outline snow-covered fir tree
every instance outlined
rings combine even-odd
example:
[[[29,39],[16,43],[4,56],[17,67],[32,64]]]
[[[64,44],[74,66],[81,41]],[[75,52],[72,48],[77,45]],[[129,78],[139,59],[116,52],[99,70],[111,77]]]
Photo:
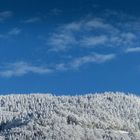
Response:
[[[50,94],[45,94],[13,95],[0,95],[0,140],[49,140],[140,140],[140,98],[131,94],[127,95],[126,94],[117,92],[117,93],[106,92],[101,94],[91,94],[75,96],[54,96]]]

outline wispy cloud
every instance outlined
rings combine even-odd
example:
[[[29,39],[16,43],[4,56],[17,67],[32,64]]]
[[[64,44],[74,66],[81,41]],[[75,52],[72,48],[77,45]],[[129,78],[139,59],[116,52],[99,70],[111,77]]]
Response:
[[[58,65],[56,65],[56,69],[61,70],[65,70],[78,69],[82,66],[86,65],[84,64],[99,63],[104,63],[111,60],[115,58],[117,56],[114,54],[99,54],[95,53],[93,54],[80,57],[78,57],[72,60],[68,63],[62,63]]]
[[[67,35],[69,34],[66,35],[62,33],[63,34],[53,34],[49,40],[47,42],[48,45],[52,46],[54,46],[50,48],[50,51],[61,51],[62,50],[63,51],[67,49],[73,45],[74,44],[76,44],[76,40],[74,36],[71,34]]]
[[[108,32],[112,32],[116,33],[120,31],[115,27],[109,23],[106,23],[108,22],[103,20],[105,19],[99,18],[94,18],[86,21],[85,20],[85,24],[86,28],[93,30],[94,29],[98,29],[107,30]]]
[[[28,18],[28,19],[21,21],[24,23],[35,23],[41,20],[40,17],[31,17],[33,18]]]
[[[83,26],[83,21],[78,21],[80,22],[72,22],[64,25],[59,28],[60,30],[68,32],[76,31],[80,31],[82,26]]]
[[[8,35],[19,35],[21,33],[21,29],[20,29],[16,27],[16,28],[11,29],[8,33]]]
[[[58,51],[69,50],[70,48],[77,47],[93,47],[97,46],[108,47],[119,47],[121,48],[131,46],[136,43],[137,37],[137,33],[135,33],[127,28],[124,28],[122,31],[121,29],[123,26],[123,24],[118,23],[118,25],[116,25],[117,23],[114,25],[110,23],[108,23],[105,19],[97,18],[93,18],[89,19],[85,18],[85,19],[78,21],[72,22],[67,24],[61,25],[57,28],[55,32],[52,32],[50,36],[47,39],[47,45],[50,46],[51,50]]]
[[[70,63],[72,64],[70,64],[72,68],[76,68],[76,69],[85,64],[92,63],[103,63],[107,61],[111,60],[115,58],[115,54],[92,54],[94,55],[90,55],[82,57],[77,58]]]
[[[44,74],[52,72],[52,70],[48,68],[40,66],[36,66],[29,64],[25,62],[18,62],[14,63],[6,64],[5,66],[1,67],[0,72],[0,76],[2,77],[6,77],[8,78],[16,76],[22,76],[29,73]]]
[[[55,65],[50,67],[34,65],[28,63],[23,61],[12,63],[8,63],[0,67],[0,77],[7,77],[5,78],[18,77],[23,76],[30,73],[39,74],[47,74],[58,71],[75,70],[80,68],[80,67],[90,63],[104,63],[111,60],[115,58],[117,56],[114,54],[90,54],[92,55],[88,55],[80,57],[73,58],[73,59],[66,63],[55,64]]]
[[[108,41],[108,37],[104,35],[99,35],[101,36],[96,36],[84,37],[81,42],[81,45],[88,46],[93,46],[93,47],[98,45],[102,45],[103,43],[103,45]]]
[[[62,10],[57,8],[54,8],[50,10],[49,13],[51,15],[56,15],[56,16],[61,14],[63,11]]]
[[[13,15],[13,12],[9,11],[2,11],[4,12],[0,12],[0,21],[3,21],[9,18]]]
[[[127,53],[140,52],[140,47],[136,47],[132,48],[128,48],[124,51]]]
[[[140,52],[140,48],[136,47],[139,43],[139,32],[133,29],[133,25],[132,28],[128,28],[128,22],[124,25],[122,25],[126,23],[114,23],[108,21],[104,18],[83,18],[78,21],[74,21],[66,24],[57,25],[56,29],[52,30],[45,39],[47,47],[48,52],[49,56],[51,53],[56,54],[56,61],[54,62],[49,61],[48,67],[44,66],[38,66],[30,64],[25,62],[21,62],[11,63],[1,67],[0,72],[0,76],[6,77],[21,76],[29,73],[44,74],[57,71],[72,70],[80,69],[82,67],[88,64],[98,64],[107,62],[112,60],[118,56],[120,52],[127,53],[136,52]],[[0,38],[18,35],[21,33],[21,29],[16,27],[10,30],[6,33],[4,35],[0,35]],[[30,18],[23,22],[27,23],[31,23],[36,22],[40,19],[36,18]],[[68,59],[64,58],[62,61],[62,58],[65,55],[72,56]],[[105,52],[102,54],[103,50]],[[58,53],[51,52],[53,51]],[[119,49],[119,51],[115,50]],[[132,26],[132,21],[131,24]]]
[[[22,30],[20,28],[16,27],[14,28],[13,28],[7,32],[2,34],[0,34],[0,38],[3,39],[9,39],[11,37],[16,36],[20,34]]]

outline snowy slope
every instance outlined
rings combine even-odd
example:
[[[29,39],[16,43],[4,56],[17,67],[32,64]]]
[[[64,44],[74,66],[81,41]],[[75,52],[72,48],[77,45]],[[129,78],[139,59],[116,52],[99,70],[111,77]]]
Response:
[[[41,94],[19,95],[12,95],[0,96],[0,140],[49,140],[140,140],[140,98],[136,96],[132,95],[126,95],[123,93],[106,93],[99,94],[90,94],[82,96],[54,96],[50,94]]]

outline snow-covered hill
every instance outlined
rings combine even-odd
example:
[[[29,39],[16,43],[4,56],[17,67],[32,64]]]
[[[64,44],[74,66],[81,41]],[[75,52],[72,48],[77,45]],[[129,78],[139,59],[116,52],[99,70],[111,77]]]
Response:
[[[106,93],[99,94],[90,94],[82,96],[54,96],[50,94],[42,94],[20,95],[10,95],[0,96],[0,140],[63,140],[140,140],[140,98],[136,96],[132,95],[126,95],[123,93]]]

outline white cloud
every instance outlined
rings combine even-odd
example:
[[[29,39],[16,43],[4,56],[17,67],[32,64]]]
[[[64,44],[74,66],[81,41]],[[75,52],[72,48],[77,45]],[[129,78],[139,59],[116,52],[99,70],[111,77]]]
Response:
[[[118,47],[119,46],[121,48],[128,48],[126,47],[131,46],[135,44],[136,44],[137,37],[136,36],[134,33],[127,32],[123,33],[124,32],[120,33],[119,34],[110,36],[109,42],[108,42],[110,46],[114,47]]]
[[[34,17],[27,19],[22,22],[24,23],[33,23],[37,22],[41,20],[39,17]]]
[[[93,63],[104,63],[111,60],[115,58],[117,56],[114,54],[99,54],[95,53],[93,54],[80,57],[78,57],[74,59],[69,62],[65,63],[63,63],[56,65],[56,69],[59,70],[63,70],[61,71],[65,70],[78,69],[82,66],[86,64]]]
[[[17,77],[22,76],[30,73],[41,74],[48,74],[57,71],[73,70],[77,69],[86,64],[93,63],[104,63],[115,58],[117,56],[114,54],[93,54],[84,56],[80,57],[77,57],[72,59],[66,63],[60,63],[56,64],[50,68],[51,67],[41,66],[33,65],[26,62],[20,61],[22,62],[8,63],[0,67],[0,77],[8,77],[6,78]]]
[[[60,15],[63,11],[62,10],[57,8],[54,8],[50,10],[49,15],[56,15],[54,16]]]
[[[59,28],[62,30],[67,31],[69,32],[70,31],[77,31],[81,29],[83,22],[82,24],[82,20],[81,22],[75,22],[69,23],[61,27],[63,28]]]
[[[140,52],[140,47],[136,47],[132,48],[128,48],[124,51],[127,53]]]
[[[67,35],[63,33],[61,34],[53,34],[49,40],[47,40],[47,44],[53,46],[50,50],[51,51],[58,51],[65,50],[69,47],[74,44],[76,44],[76,41],[72,34],[69,34],[69,36],[67,32]]]
[[[122,42],[127,45],[134,43],[134,40],[137,38],[135,34],[130,32],[125,32],[127,33],[122,33],[120,37],[121,39],[122,37]]]
[[[12,63],[8,64],[3,67],[1,67],[0,74],[1,77],[11,77],[18,76],[22,76],[26,74],[31,73],[44,74],[52,72],[52,70],[48,68],[40,66],[36,66],[29,64],[25,62],[15,62],[17,63]]]
[[[71,67],[74,68],[78,68],[83,65],[89,63],[103,63],[107,61],[111,60],[115,58],[115,54],[92,54],[94,55],[89,55],[82,57],[77,58],[71,62]]]
[[[120,31],[115,27],[109,23],[105,22],[103,19],[99,18],[93,18],[95,19],[91,19],[87,21],[85,21],[85,23],[86,27],[95,30],[93,29],[98,29],[107,30],[108,32],[112,32],[116,33]]]
[[[11,17],[13,14],[11,11],[2,11],[4,12],[0,12],[0,21],[3,21]]]
[[[8,35],[19,35],[21,33],[21,29],[20,29],[16,27],[16,28],[11,29],[8,33]]]
[[[83,38],[81,42],[81,45],[88,46],[94,46],[92,47],[99,45],[105,44],[108,40],[107,36],[103,35],[99,36],[97,36],[93,37],[95,36],[91,37],[93,36]]]
[[[0,34],[0,38],[3,39],[8,39],[12,36],[16,36],[20,34],[21,33],[21,29],[18,28],[18,27],[14,27],[16,28],[13,28],[4,34]]]
[[[98,47],[100,44],[100,48],[101,46],[108,47],[118,47],[122,48],[134,45],[137,42],[135,42],[137,39],[137,35],[133,32],[127,28],[121,29],[123,26],[123,24],[117,23],[114,25],[110,23],[108,23],[105,19],[97,18],[90,19],[85,18],[85,19],[78,21],[72,22],[67,24],[61,25],[55,30],[57,31],[52,32],[48,38],[47,39],[47,43],[46,43],[51,49],[49,50],[59,51],[68,50],[74,47],[89,47]]]

